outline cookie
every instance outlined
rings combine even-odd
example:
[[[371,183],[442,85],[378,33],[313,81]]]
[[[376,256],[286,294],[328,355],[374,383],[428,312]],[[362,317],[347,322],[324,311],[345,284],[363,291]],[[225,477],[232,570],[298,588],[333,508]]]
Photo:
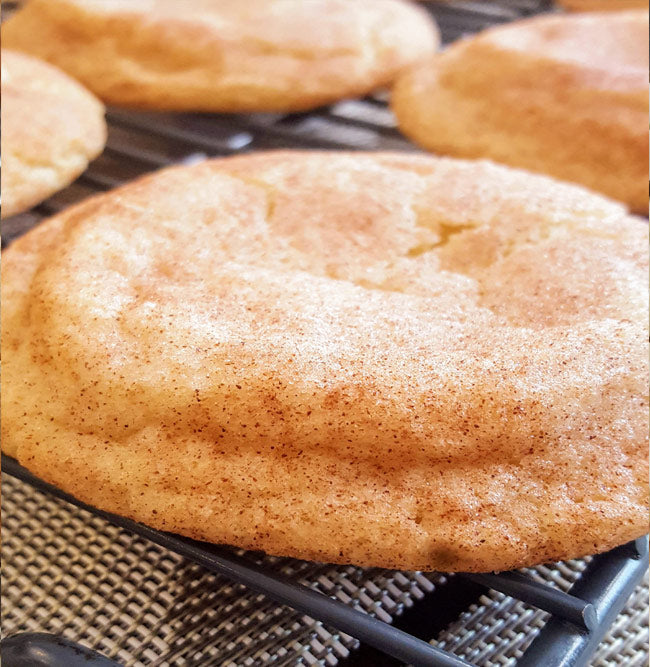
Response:
[[[402,0],[203,0],[179,3],[171,0],[133,0],[117,2],[113,0],[33,0],[2,26],[2,43],[50,61],[76,77],[109,104],[152,109],[212,111],[283,111],[308,109],[346,97],[363,95],[390,83],[402,68],[432,54],[438,43],[437,31],[426,12]]]
[[[603,551],[647,532],[648,432],[647,383],[647,224],[626,215],[622,207],[577,187],[495,165],[407,155],[281,152],[223,159],[168,169],[78,205],[37,227],[6,250],[3,269],[3,448],[34,473],[88,503],[164,530],[214,542],[312,560],[406,569],[501,570]]]
[[[80,85],[55,67],[26,55],[2,49],[2,168],[1,172],[2,218],[25,210],[66,186],[85,170],[89,162],[101,152],[107,139],[103,105]]]
[[[462,157],[486,157],[513,166],[546,173],[563,180],[577,182],[628,204],[635,212],[648,211],[648,12],[632,11],[625,12],[544,16],[489,30],[455,44],[434,59],[399,78],[391,101],[401,130],[428,150]]]

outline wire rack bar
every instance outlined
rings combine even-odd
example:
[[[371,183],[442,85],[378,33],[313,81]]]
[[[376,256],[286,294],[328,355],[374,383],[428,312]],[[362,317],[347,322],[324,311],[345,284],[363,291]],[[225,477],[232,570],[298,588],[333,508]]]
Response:
[[[121,667],[118,663],[81,645],[61,637],[46,633],[31,633],[25,632],[3,639],[0,645],[3,661],[6,667]]]
[[[120,186],[124,183],[123,179],[110,176],[96,171],[92,168],[90,168],[81,175],[78,180],[81,183],[87,184],[99,190],[110,190]]]
[[[202,148],[216,154],[230,154],[248,145],[253,138],[240,131],[224,141],[210,135],[182,127],[177,127],[169,122],[169,117],[162,114],[125,112],[112,109],[107,112],[107,119],[109,123],[150,134],[152,133],[176,142],[181,142]]]
[[[511,597],[517,598],[538,608],[549,612],[560,618],[570,622],[582,630],[589,631],[595,627],[597,622],[595,609],[591,604],[575,596],[550,587],[536,581],[521,572],[509,572],[497,575],[487,574],[468,574],[464,576],[473,581],[489,588],[503,593]]]
[[[146,165],[160,168],[167,166],[171,166],[174,162],[160,154],[142,148],[134,149],[134,148],[112,140],[105,148],[105,153],[116,155],[120,159],[126,159],[136,161]]]
[[[231,579],[267,596],[273,600],[316,618],[396,658],[419,667],[468,667],[470,663],[414,637],[403,631],[277,574],[270,574],[269,570],[236,555],[226,548],[207,544],[154,529],[126,518],[99,510],[79,501],[70,495],[36,477],[10,457],[2,454],[2,471],[16,477],[40,490],[92,513],[124,529],[135,533],[208,569]]]
[[[552,618],[517,663],[518,667],[539,667],[543,665],[553,665],[557,667],[586,667],[592,654],[623,607],[626,601],[648,568],[648,538],[646,536],[605,553],[595,556],[571,589],[574,594],[593,605],[596,613],[597,622],[590,632],[578,633],[568,631],[567,624],[558,618]]]

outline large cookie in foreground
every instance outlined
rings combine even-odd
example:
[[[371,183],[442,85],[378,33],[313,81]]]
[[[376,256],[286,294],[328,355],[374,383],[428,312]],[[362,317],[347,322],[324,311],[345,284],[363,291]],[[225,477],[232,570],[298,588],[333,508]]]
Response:
[[[166,170],[81,204],[45,222],[5,252],[3,274],[3,448],[32,471],[86,502],[160,528],[199,538],[308,559],[412,569],[471,570],[505,569],[605,550],[647,532],[647,259],[647,226],[615,204],[576,187],[494,165],[405,155],[283,152],[218,160]]]
[[[3,44],[49,60],[83,82],[100,97],[111,104],[154,109],[214,111],[284,111],[308,109],[347,97],[363,95],[392,82],[400,70],[433,53],[438,43],[438,31],[426,11],[402,0],[200,0],[33,0],[2,26]]]
[[[107,139],[103,105],[78,83],[56,68],[33,57],[2,48],[2,170],[1,174],[2,218],[26,210],[66,186],[85,170],[89,162],[101,152]]]
[[[426,63],[403,75],[396,84],[392,102],[401,131],[429,150],[465,158],[487,158],[581,184],[626,203],[635,211],[648,212],[648,11],[633,11],[541,16],[491,29],[456,43]]]

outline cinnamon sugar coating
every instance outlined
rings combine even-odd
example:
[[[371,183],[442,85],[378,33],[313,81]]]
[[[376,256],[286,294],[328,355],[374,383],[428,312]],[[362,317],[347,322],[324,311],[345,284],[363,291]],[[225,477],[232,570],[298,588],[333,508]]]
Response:
[[[63,72],[49,64],[30,56],[2,48],[2,166],[1,179],[2,201],[2,217],[13,215],[31,207],[72,182],[103,149],[106,139],[106,128],[103,105],[89,92]]]
[[[3,256],[3,449],[39,476],[95,506],[191,537],[307,559],[397,568],[475,571],[502,570],[602,551],[643,534],[648,529],[647,226],[614,203],[577,187],[487,163],[393,154],[277,152],[217,160],[164,170],[60,213],[14,243]]]
[[[309,109],[347,97],[355,97],[391,83],[402,69],[432,54],[439,43],[437,29],[429,15],[419,7],[402,0],[183,0],[181,8],[177,0],[33,0],[1,26],[3,44],[38,56],[61,67],[110,104],[141,108],[230,112],[251,111],[283,111]]]
[[[616,12],[544,15],[493,28],[453,44],[445,51],[399,77],[391,100],[401,130],[422,146],[437,153],[466,158],[486,158],[580,184],[625,203],[634,211],[648,213],[648,10],[633,10]]]

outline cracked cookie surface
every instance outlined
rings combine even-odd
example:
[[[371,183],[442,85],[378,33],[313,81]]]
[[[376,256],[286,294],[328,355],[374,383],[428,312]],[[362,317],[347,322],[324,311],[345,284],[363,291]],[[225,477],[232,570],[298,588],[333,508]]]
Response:
[[[223,159],[165,170],[76,206],[30,232],[5,252],[3,274],[3,448],[35,473],[93,505],[193,537],[309,559],[408,569],[475,570],[505,569],[596,552],[641,535],[647,530],[647,224],[626,214],[621,206],[576,187],[494,165],[407,155],[281,152]]]

